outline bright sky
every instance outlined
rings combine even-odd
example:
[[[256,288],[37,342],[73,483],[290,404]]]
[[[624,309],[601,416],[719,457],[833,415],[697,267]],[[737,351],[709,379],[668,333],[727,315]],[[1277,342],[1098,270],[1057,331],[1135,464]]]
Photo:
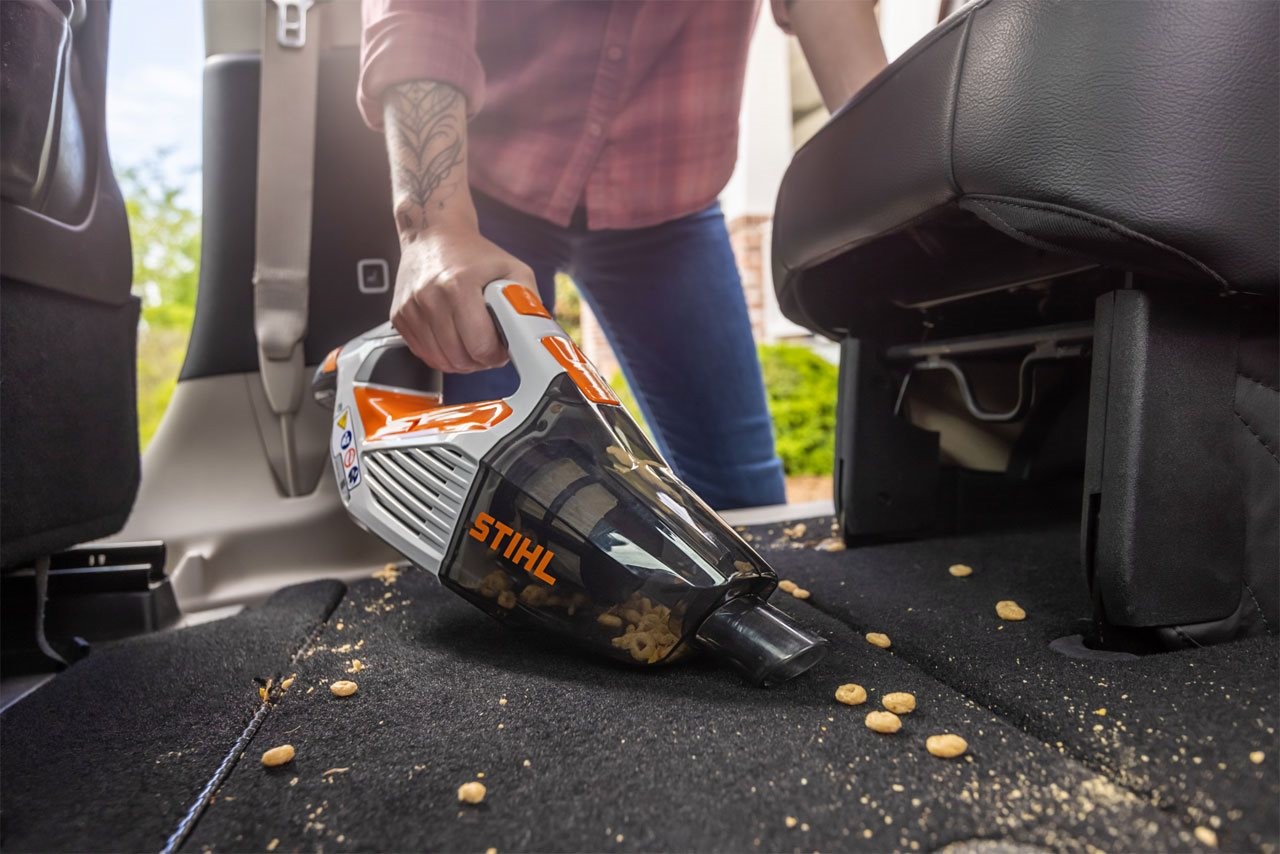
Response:
[[[203,38],[202,7],[200,0],[117,0],[112,4],[107,103],[108,142],[116,168],[146,161],[165,149],[172,150],[167,160],[170,175],[184,187],[187,203],[199,206],[200,191]]]

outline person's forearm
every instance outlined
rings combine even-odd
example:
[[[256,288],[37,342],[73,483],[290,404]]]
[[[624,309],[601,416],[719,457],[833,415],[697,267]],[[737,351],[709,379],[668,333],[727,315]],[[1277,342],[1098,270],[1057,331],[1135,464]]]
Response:
[[[832,113],[845,103],[888,63],[880,37],[873,0],[792,0],[787,5],[791,28],[797,37],[827,108]]]
[[[384,96],[385,133],[391,170],[395,222],[402,241],[440,224],[475,223],[476,215],[467,183],[467,146],[466,101],[462,94],[449,85],[430,81],[411,81],[391,87]]]

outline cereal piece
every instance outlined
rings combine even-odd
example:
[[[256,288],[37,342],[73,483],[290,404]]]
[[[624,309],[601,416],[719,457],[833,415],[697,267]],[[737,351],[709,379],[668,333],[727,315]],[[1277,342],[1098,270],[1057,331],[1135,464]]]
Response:
[[[294,683],[296,679],[296,675],[292,675],[282,680],[280,687],[284,691],[289,690]]]
[[[1265,760],[1265,756],[1264,752],[1259,750],[1260,751],[1254,751],[1249,754],[1249,758],[1252,763],[1256,765],[1262,764]]]
[[[476,591],[486,598],[496,598],[498,594],[510,587],[510,580],[503,571],[495,570],[486,575],[480,582]]]
[[[286,744],[269,749],[262,754],[261,761],[262,765],[266,767],[277,767],[291,762],[295,756],[295,749],[291,744]]]
[[[846,550],[846,545],[842,539],[837,537],[829,537],[819,542],[814,548],[819,551],[828,552],[838,552]]]
[[[896,714],[886,711],[874,711],[867,714],[865,721],[867,727],[874,731],[885,734],[897,733],[901,728],[901,720]]]
[[[485,798],[487,790],[484,784],[477,781],[473,781],[462,784],[457,791],[458,800],[463,803],[472,804],[480,804]]]
[[[779,581],[777,585],[778,589],[786,593],[794,593],[794,591],[798,589],[798,585],[793,581],[784,579]]]
[[[797,825],[798,821],[795,817],[791,816],[786,816],[784,819],[784,823],[787,828],[793,828]]]
[[[345,672],[353,674],[364,670],[364,666],[360,659],[352,659],[349,666]]]
[[[789,538],[794,539],[802,537],[805,535],[807,528],[806,523],[800,522],[791,527],[783,529],[783,534]]]
[[[838,687],[835,693],[835,699],[839,702],[848,705],[860,705],[866,702],[867,696],[867,692],[862,686],[855,683],[848,683]]]
[[[884,649],[890,648],[891,644],[890,638],[886,634],[877,632],[866,633],[865,639],[872,645]]]
[[[915,710],[916,706],[915,696],[907,692],[893,692],[885,695],[882,699],[882,703],[885,709],[896,714],[900,715],[909,713]]]
[[[968,745],[964,738],[954,734],[948,733],[930,736],[926,739],[926,747],[929,753],[940,758],[954,758],[966,753]]]
[[[597,618],[597,622],[604,626],[616,628],[620,627],[624,624],[622,618],[615,614],[609,613],[602,613]]]
[[[519,601],[525,604],[533,607],[537,607],[548,604],[551,594],[549,588],[540,584],[530,584],[523,589],[519,595]]]
[[[497,595],[497,603],[499,607],[507,610],[514,608],[517,603],[517,598],[515,594],[508,590],[504,590]]]
[[[485,854],[498,854],[496,847],[490,847],[486,849]]]
[[[638,624],[643,616],[641,612],[633,608],[627,608],[622,610],[621,614],[628,623]]]
[[[811,594],[807,589],[797,587],[795,590],[791,591],[791,595],[797,599],[806,600],[810,598]]]
[[[1026,612],[1014,600],[1000,600],[995,606],[997,615],[1003,620],[1014,621],[1020,621],[1026,619]]]
[[[755,572],[755,567],[749,562],[737,558],[734,562],[734,567],[740,572],[751,574]]]
[[[381,580],[385,585],[389,586],[398,580],[400,572],[395,563],[388,563],[380,570],[373,573],[372,577]]]
[[[279,838],[273,838],[266,847],[267,852],[274,852],[279,844]]]
[[[357,683],[349,680],[339,680],[332,683],[330,687],[331,692],[334,696],[341,697],[347,697],[356,693],[358,689]]]
[[[1217,834],[1212,829],[1202,826],[1197,826],[1194,830],[1194,835],[1197,840],[1208,847],[1216,848],[1218,844]]]
[[[964,564],[954,564],[949,567],[949,573],[954,577],[961,578],[970,576],[973,572],[972,567]]]

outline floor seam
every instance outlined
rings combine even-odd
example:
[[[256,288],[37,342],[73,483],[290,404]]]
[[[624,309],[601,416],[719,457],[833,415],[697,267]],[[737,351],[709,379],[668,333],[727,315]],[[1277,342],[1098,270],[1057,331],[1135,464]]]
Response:
[[[235,767],[271,710],[284,694],[277,683],[270,688],[256,711],[183,816],[161,850],[161,854],[175,854],[187,839]],[[314,644],[343,600],[347,599],[348,591],[344,590],[342,595],[334,604],[333,608],[320,619],[289,658],[284,669],[291,670]]]

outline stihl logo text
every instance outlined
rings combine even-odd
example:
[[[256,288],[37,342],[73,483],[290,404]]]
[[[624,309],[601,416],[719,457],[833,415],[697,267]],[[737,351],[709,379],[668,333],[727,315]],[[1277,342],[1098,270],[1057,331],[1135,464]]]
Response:
[[[491,550],[500,552],[508,560],[549,585],[554,585],[557,579],[545,570],[555,553],[538,545],[512,527],[498,521],[491,515],[483,512],[478,514],[468,535],[483,543],[487,543]]]

